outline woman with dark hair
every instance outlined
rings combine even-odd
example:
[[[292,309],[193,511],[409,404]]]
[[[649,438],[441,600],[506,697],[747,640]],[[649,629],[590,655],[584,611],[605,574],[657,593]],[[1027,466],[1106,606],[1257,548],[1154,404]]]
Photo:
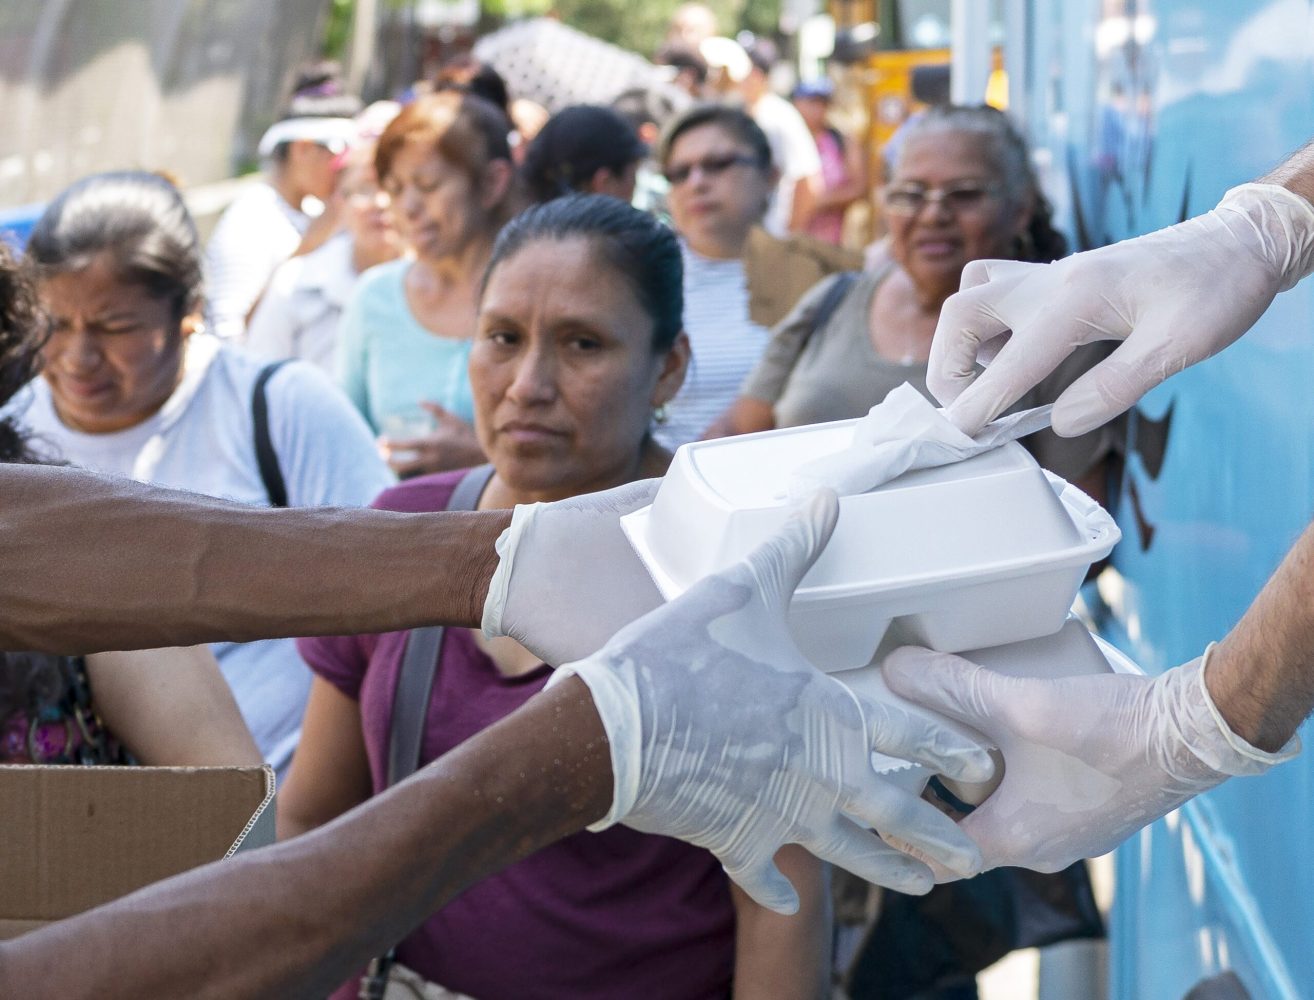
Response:
[[[461,53],[446,60],[439,68],[433,79],[433,93],[454,92],[479,97],[494,105],[510,120],[510,97],[505,80],[496,69],[469,53]]]
[[[673,234],[656,220],[611,197],[570,195],[529,209],[504,228],[491,255],[470,362],[477,434],[492,466],[413,479],[382,494],[375,506],[397,511],[493,510],[572,497],[664,473],[671,456],[652,439],[652,414],[678,391],[690,353],[681,322],[682,253]],[[828,937],[819,867],[787,850],[784,857],[803,893],[804,917],[778,919],[730,890],[713,857],[665,839],[616,828],[569,838],[467,891],[397,946],[397,961],[450,991],[481,998],[726,997],[734,980],[735,996],[819,996],[824,988]],[[299,648],[316,674],[302,741],[281,800],[280,823],[284,837],[319,826],[388,786],[395,722],[394,702],[416,632],[303,639]],[[423,725],[421,766],[507,715],[546,684],[553,669],[509,638],[486,639],[479,631],[452,628],[440,640]],[[354,982],[337,995],[355,997]]]
[[[659,159],[669,185],[668,208],[684,249],[686,324],[693,348],[693,361],[684,388],[668,408],[657,438],[670,449],[703,436],[734,400],[743,381],[759,359],[769,339],[769,326],[783,316],[802,292],[838,266],[847,266],[846,254],[837,248],[814,246],[797,239],[785,242],[768,235],[760,225],[778,181],[767,136],[746,112],[722,105],[701,105],[684,112],[670,123],[660,143]]]
[[[615,110],[603,106],[577,105],[563,109],[551,117],[528,147],[521,170],[529,196],[539,203],[571,193],[606,194],[628,203],[633,199],[638,166],[647,155],[647,149],[630,123]]]
[[[944,106],[929,109],[908,129],[883,200],[889,227],[890,258],[873,271],[821,281],[774,330],[772,342],[724,423],[730,434],[862,416],[894,387],[909,382],[926,395],[926,364],[942,303],[959,288],[963,268],[974,259],[1054,260],[1067,254],[1066,241],[1052,226],[1050,208],[1036,181],[1025,142],[1004,114],[988,106]],[[1104,464],[1113,443],[1105,430],[1078,439],[1061,439],[1046,430],[1025,441],[1043,466],[1101,496]],[[1074,356],[1027,399],[1031,406],[1052,398],[1098,359],[1100,347]]]
[[[258,763],[261,758],[211,654],[203,647],[73,656],[0,651],[0,764],[110,764],[131,762],[175,766],[237,765]],[[5,245],[0,242],[0,463],[36,463],[41,458],[7,407],[11,400],[36,374],[46,327],[33,287]]]
[[[778,179],[767,138],[746,113],[726,106],[706,105],[691,109],[671,122],[660,143],[659,157],[669,188],[668,205],[674,226],[680,236],[684,259],[685,322],[693,350],[693,367],[682,391],[667,408],[658,437],[670,449],[699,438],[727,406],[768,343],[769,331],[750,317],[748,284],[743,260],[751,230],[761,222]]]
[[[380,185],[390,197],[394,222],[415,256],[375,267],[361,279],[343,315],[339,341],[338,382],[376,433],[380,434],[392,469],[401,476],[464,467],[482,458],[472,427],[473,407],[466,368],[475,327],[478,286],[498,231],[520,204],[507,136],[511,128],[503,113],[483,99],[450,91],[420,98],[403,109],[380,136],[374,158]]]
[[[160,176],[142,172],[118,172],[87,176],[52,200],[31,234],[27,252],[50,323],[42,373],[18,400],[21,421],[51,456],[89,469],[261,506],[363,505],[391,480],[363,423],[323,375],[302,361],[271,368],[205,333],[201,319],[202,269],[196,230],[178,191]],[[214,652],[260,750],[277,771],[286,765],[297,740],[310,679],[290,639],[214,646]]]
[[[363,108],[360,98],[345,91],[335,63],[318,63],[300,70],[294,92],[278,122],[267,130],[257,145],[265,176],[244,189],[220,217],[207,245],[206,266],[209,299],[208,316],[214,333],[223,338],[241,338],[251,312],[277,266],[297,253],[308,253],[324,243],[337,228],[337,219],[329,215],[311,216],[306,209],[326,206],[334,189],[334,160],[355,140],[357,131],[353,118]]]

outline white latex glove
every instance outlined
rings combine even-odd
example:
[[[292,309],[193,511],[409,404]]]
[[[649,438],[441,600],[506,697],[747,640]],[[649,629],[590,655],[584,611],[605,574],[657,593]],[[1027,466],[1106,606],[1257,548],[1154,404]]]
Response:
[[[985,750],[947,727],[888,702],[863,699],[804,660],[791,639],[785,616],[795,587],[827,543],[838,515],[838,499],[829,491],[818,494],[772,538],[735,566],[705,579],[677,599],[624,629],[596,656],[556,671],[552,684],[574,673],[587,682],[610,741],[615,787],[613,808],[594,830],[619,821],[638,830],[677,837],[713,851],[733,879],[758,903],[784,914],[797,910],[798,896],[771,860],[781,845],[794,842],[868,880],[909,892],[927,892],[934,878],[929,867],[883,843],[870,830],[888,834],[957,873],[974,874],[981,860],[977,849],[955,825],[933,807],[874,773],[872,748],[956,775],[988,776],[994,769]]]
[[[1071,385],[1054,404],[1053,430],[1063,436],[1076,436],[1112,419],[1166,378],[1228,347],[1253,325],[1279,291],[1286,290],[1314,269],[1314,205],[1277,184],[1246,184],[1229,191],[1213,211],[1173,227],[1048,264],[974,260],[963,271],[961,291],[943,305],[931,351],[927,383],[955,424],[970,435],[1001,413],[1055,369],[1078,346],[1102,340],[1125,341],[1109,357]],[[977,377],[977,360],[990,365]]]
[[[1107,674],[1048,680],[1012,678],[985,669],[956,656],[908,646],[887,657],[883,673],[890,690],[979,732],[1001,751],[1005,763],[1002,784],[960,824],[983,851],[986,867],[1017,866],[1053,873],[1082,858],[1105,854],[1137,830],[1233,775],[1256,775],[1300,752],[1296,738],[1275,755],[1259,750],[1233,733],[1217,710],[1203,681],[1206,656],[1153,677]]]
[[[547,662],[556,665],[583,658],[599,650],[620,628],[660,605],[664,600],[620,527],[620,517],[650,504],[661,481],[652,479],[556,502],[516,506],[511,524],[496,543],[500,559],[486,598],[482,626],[485,637],[510,636]]]

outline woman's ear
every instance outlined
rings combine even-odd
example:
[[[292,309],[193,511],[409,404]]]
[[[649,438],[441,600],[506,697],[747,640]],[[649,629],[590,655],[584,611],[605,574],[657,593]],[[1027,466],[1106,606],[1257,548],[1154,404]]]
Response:
[[[661,369],[651,397],[651,405],[654,409],[671,401],[676,395],[683,384],[691,357],[691,343],[686,333],[681,331],[663,359]]]
[[[510,160],[498,158],[490,161],[485,167],[483,173],[483,187],[480,199],[480,206],[487,212],[491,212],[508,197],[515,175],[515,167]]]

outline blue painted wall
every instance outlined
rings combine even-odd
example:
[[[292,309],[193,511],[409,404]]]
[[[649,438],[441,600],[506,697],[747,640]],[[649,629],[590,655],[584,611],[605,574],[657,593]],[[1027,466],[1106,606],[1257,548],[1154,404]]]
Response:
[[[1183,0],[1031,0],[1028,86],[1024,117],[1065,229],[1088,247],[1143,233],[1210,209],[1230,186],[1257,177],[1314,134],[1314,4],[1305,0],[1187,2]],[[1223,354],[1171,380],[1147,397],[1129,423],[1127,472],[1115,510],[1124,533],[1110,576],[1101,582],[1107,634],[1153,673],[1193,658],[1235,623],[1314,513],[1314,279],[1279,297],[1251,334]],[[1314,754],[1260,779],[1234,781],[1143,833],[1119,852],[1111,985],[1117,1000],[1178,998],[1204,977],[1233,968],[1255,997],[1314,997]]]

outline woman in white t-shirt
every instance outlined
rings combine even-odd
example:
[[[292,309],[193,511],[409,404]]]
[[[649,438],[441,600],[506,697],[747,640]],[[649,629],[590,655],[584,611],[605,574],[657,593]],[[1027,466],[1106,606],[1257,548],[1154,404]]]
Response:
[[[402,244],[388,210],[388,197],[381,191],[373,163],[374,142],[366,142],[345,151],[336,162],[336,182],[328,210],[342,220],[342,230],[312,252],[286,260],[275,271],[247,326],[245,344],[252,353],[271,359],[296,358],[312,362],[329,376],[335,375],[338,333],[341,316],[362,272],[400,256]]]
[[[195,227],[176,188],[158,176],[140,171],[93,175],[73,184],[52,201],[33,231],[27,251],[52,328],[43,352],[43,372],[18,401],[24,423],[50,455],[87,468],[257,505],[363,505],[392,481],[361,418],[328,380],[310,365],[293,361],[275,370],[204,333],[202,321],[201,255]],[[286,766],[297,741],[310,679],[290,639],[244,644],[216,644],[215,655],[262,753],[277,770]],[[252,574],[260,573],[259,553],[250,553]],[[205,587],[204,567],[198,567],[197,587]]]
[[[297,254],[310,253],[338,229],[336,216],[328,210],[314,216],[314,207],[326,202],[333,190],[333,160],[358,139],[358,129],[353,117],[361,111],[361,99],[344,91],[333,64],[315,64],[302,70],[292,97],[279,120],[266,131],[257,145],[263,169],[260,179],[247,185],[217,221],[206,250],[206,263],[209,321],[216,336],[241,339],[249,316],[278,265]]]

